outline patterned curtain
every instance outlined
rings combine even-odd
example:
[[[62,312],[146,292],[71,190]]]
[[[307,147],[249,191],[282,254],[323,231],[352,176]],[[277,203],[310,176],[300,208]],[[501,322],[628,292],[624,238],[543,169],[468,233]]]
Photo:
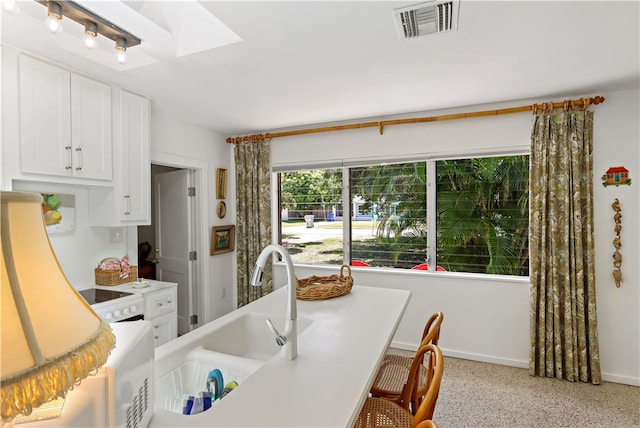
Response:
[[[262,249],[271,243],[271,196],[270,179],[271,175],[270,154],[270,143],[266,141],[237,144],[234,152],[236,172],[237,217],[236,222],[236,235],[238,307],[243,306],[272,291],[270,265],[268,262],[264,270],[263,285],[259,287],[250,286],[249,282],[255,263]]]
[[[530,374],[540,376],[599,384],[601,380],[596,314],[596,295],[594,269],[592,142],[593,113],[585,111],[570,112],[559,114],[542,113],[535,116],[531,137],[530,206],[531,309],[530,314]]]

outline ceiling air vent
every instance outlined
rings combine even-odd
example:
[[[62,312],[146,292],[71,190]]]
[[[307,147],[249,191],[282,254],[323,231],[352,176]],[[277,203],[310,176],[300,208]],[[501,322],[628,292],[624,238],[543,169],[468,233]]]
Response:
[[[411,39],[430,34],[449,31],[457,29],[459,2],[458,0],[452,0],[448,1],[435,1],[418,4],[393,10],[400,37],[402,40]]]

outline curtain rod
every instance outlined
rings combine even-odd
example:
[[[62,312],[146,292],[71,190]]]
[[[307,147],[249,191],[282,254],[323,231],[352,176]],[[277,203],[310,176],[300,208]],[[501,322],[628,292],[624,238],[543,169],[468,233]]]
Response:
[[[591,98],[586,98],[574,100],[567,100],[559,102],[553,102],[501,109],[464,113],[460,113],[436,116],[366,122],[288,131],[275,133],[257,134],[227,138],[226,142],[231,144],[252,143],[264,141],[268,139],[299,135],[346,130],[377,127],[381,136],[385,126],[405,124],[411,124],[459,119],[510,114],[529,111],[535,114],[539,111],[544,111],[549,112],[558,108],[562,108],[566,111],[576,108],[586,109],[592,104],[598,105],[606,100],[601,96],[596,96]]]

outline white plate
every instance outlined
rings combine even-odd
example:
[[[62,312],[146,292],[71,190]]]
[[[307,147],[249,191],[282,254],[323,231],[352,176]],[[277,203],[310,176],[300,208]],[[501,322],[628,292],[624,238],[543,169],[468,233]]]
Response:
[[[132,284],[133,288],[144,288],[149,286],[149,282],[147,281],[137,281]]]

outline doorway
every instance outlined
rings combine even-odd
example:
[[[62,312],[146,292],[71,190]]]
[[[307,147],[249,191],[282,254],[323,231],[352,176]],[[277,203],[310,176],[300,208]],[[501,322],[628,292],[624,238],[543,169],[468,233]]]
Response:
[[[178,335],[184,334],[199,326],[198,319],[202,320],[200,313],[202,309],[198,303],[198,288],[199,268],[197,257],[198,239],[195,231],[200,229],[196,213],[197,201],[197,182],[194,169],[152,164],[151,169],[151,205],[151,225],[138,227],[139,275],[146,278],[178,283]]]

